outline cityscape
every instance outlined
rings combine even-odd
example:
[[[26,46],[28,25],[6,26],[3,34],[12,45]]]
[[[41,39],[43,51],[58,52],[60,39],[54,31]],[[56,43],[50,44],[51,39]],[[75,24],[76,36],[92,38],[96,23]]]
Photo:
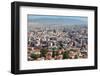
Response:
[[[32,14],[27,16],[28,22],[27,29],[28,27],[27,36],[27,60],[30,61],[36,61],[49,60],[53,60],[76,59],[84,59],[88,58],[88,19],[87,17],[75,16],[61,16],[39,15],[32,15]]]

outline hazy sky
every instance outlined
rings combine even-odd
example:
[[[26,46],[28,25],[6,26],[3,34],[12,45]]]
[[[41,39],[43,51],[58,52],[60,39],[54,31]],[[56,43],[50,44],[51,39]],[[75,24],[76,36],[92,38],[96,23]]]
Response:
[[[43,15],[28,15],[27,18],[28,18],[28,22],[35,23],[49,24],[80,24],[83,25],[81,24],[85,25],[83,24],[87,25],[88,23],[88,17],[76,16],[57,16]]]

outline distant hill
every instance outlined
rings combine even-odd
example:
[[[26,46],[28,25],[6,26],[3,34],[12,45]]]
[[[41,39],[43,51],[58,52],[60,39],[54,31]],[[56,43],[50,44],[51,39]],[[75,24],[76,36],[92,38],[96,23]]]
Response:
[[[87,27],[88,23],[88,18],[87,17],[83,17],[77,16],[79,17],[73,16],[50,16],[36,15],[29,15],[28,18],[28,30],[32,30],[36,28],[37,27],[46,28],[44,27],[48,28],[52,28],[51,29],[55,28],[62,29],[60,28],[73,29],[71,28],[80,29],[82,27]]]

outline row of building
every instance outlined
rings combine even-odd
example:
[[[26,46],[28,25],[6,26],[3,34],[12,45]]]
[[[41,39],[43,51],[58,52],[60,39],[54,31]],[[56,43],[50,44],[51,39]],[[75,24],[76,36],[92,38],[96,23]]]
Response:
[[[33,30],[28,32],[28,47],[36,48],[40,49],[40,50],[44,48],[48,49],[48,51],[58,51],[59,49],[63,49],[65,50],[69,48],[79,48],[81,53],[82,52],[83,52],[87,53],[88,47],[88,31],[86,27],[83,27],[79,29],[75,29],[71,28],[72,29],[63,28],[60,30],[59,30],[56,28],[49,29],[45,27],[43,28],[44,27],[40,28],[36,29],[36,28]],[[53,50],[52,48],[57,48]]]

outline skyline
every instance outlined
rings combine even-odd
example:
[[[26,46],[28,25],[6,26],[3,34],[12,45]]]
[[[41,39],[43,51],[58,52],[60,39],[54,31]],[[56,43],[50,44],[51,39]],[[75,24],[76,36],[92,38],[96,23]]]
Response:
[[[27,18],[28,19],[28,23],[38,23],[42,24],[40,23],[45,24],[70,24],[71,25],[75,24],[78,25],[76,24],[81,25],[88,25],[88,17],[78,16],[60,16],[46,15],[28,15]]]

